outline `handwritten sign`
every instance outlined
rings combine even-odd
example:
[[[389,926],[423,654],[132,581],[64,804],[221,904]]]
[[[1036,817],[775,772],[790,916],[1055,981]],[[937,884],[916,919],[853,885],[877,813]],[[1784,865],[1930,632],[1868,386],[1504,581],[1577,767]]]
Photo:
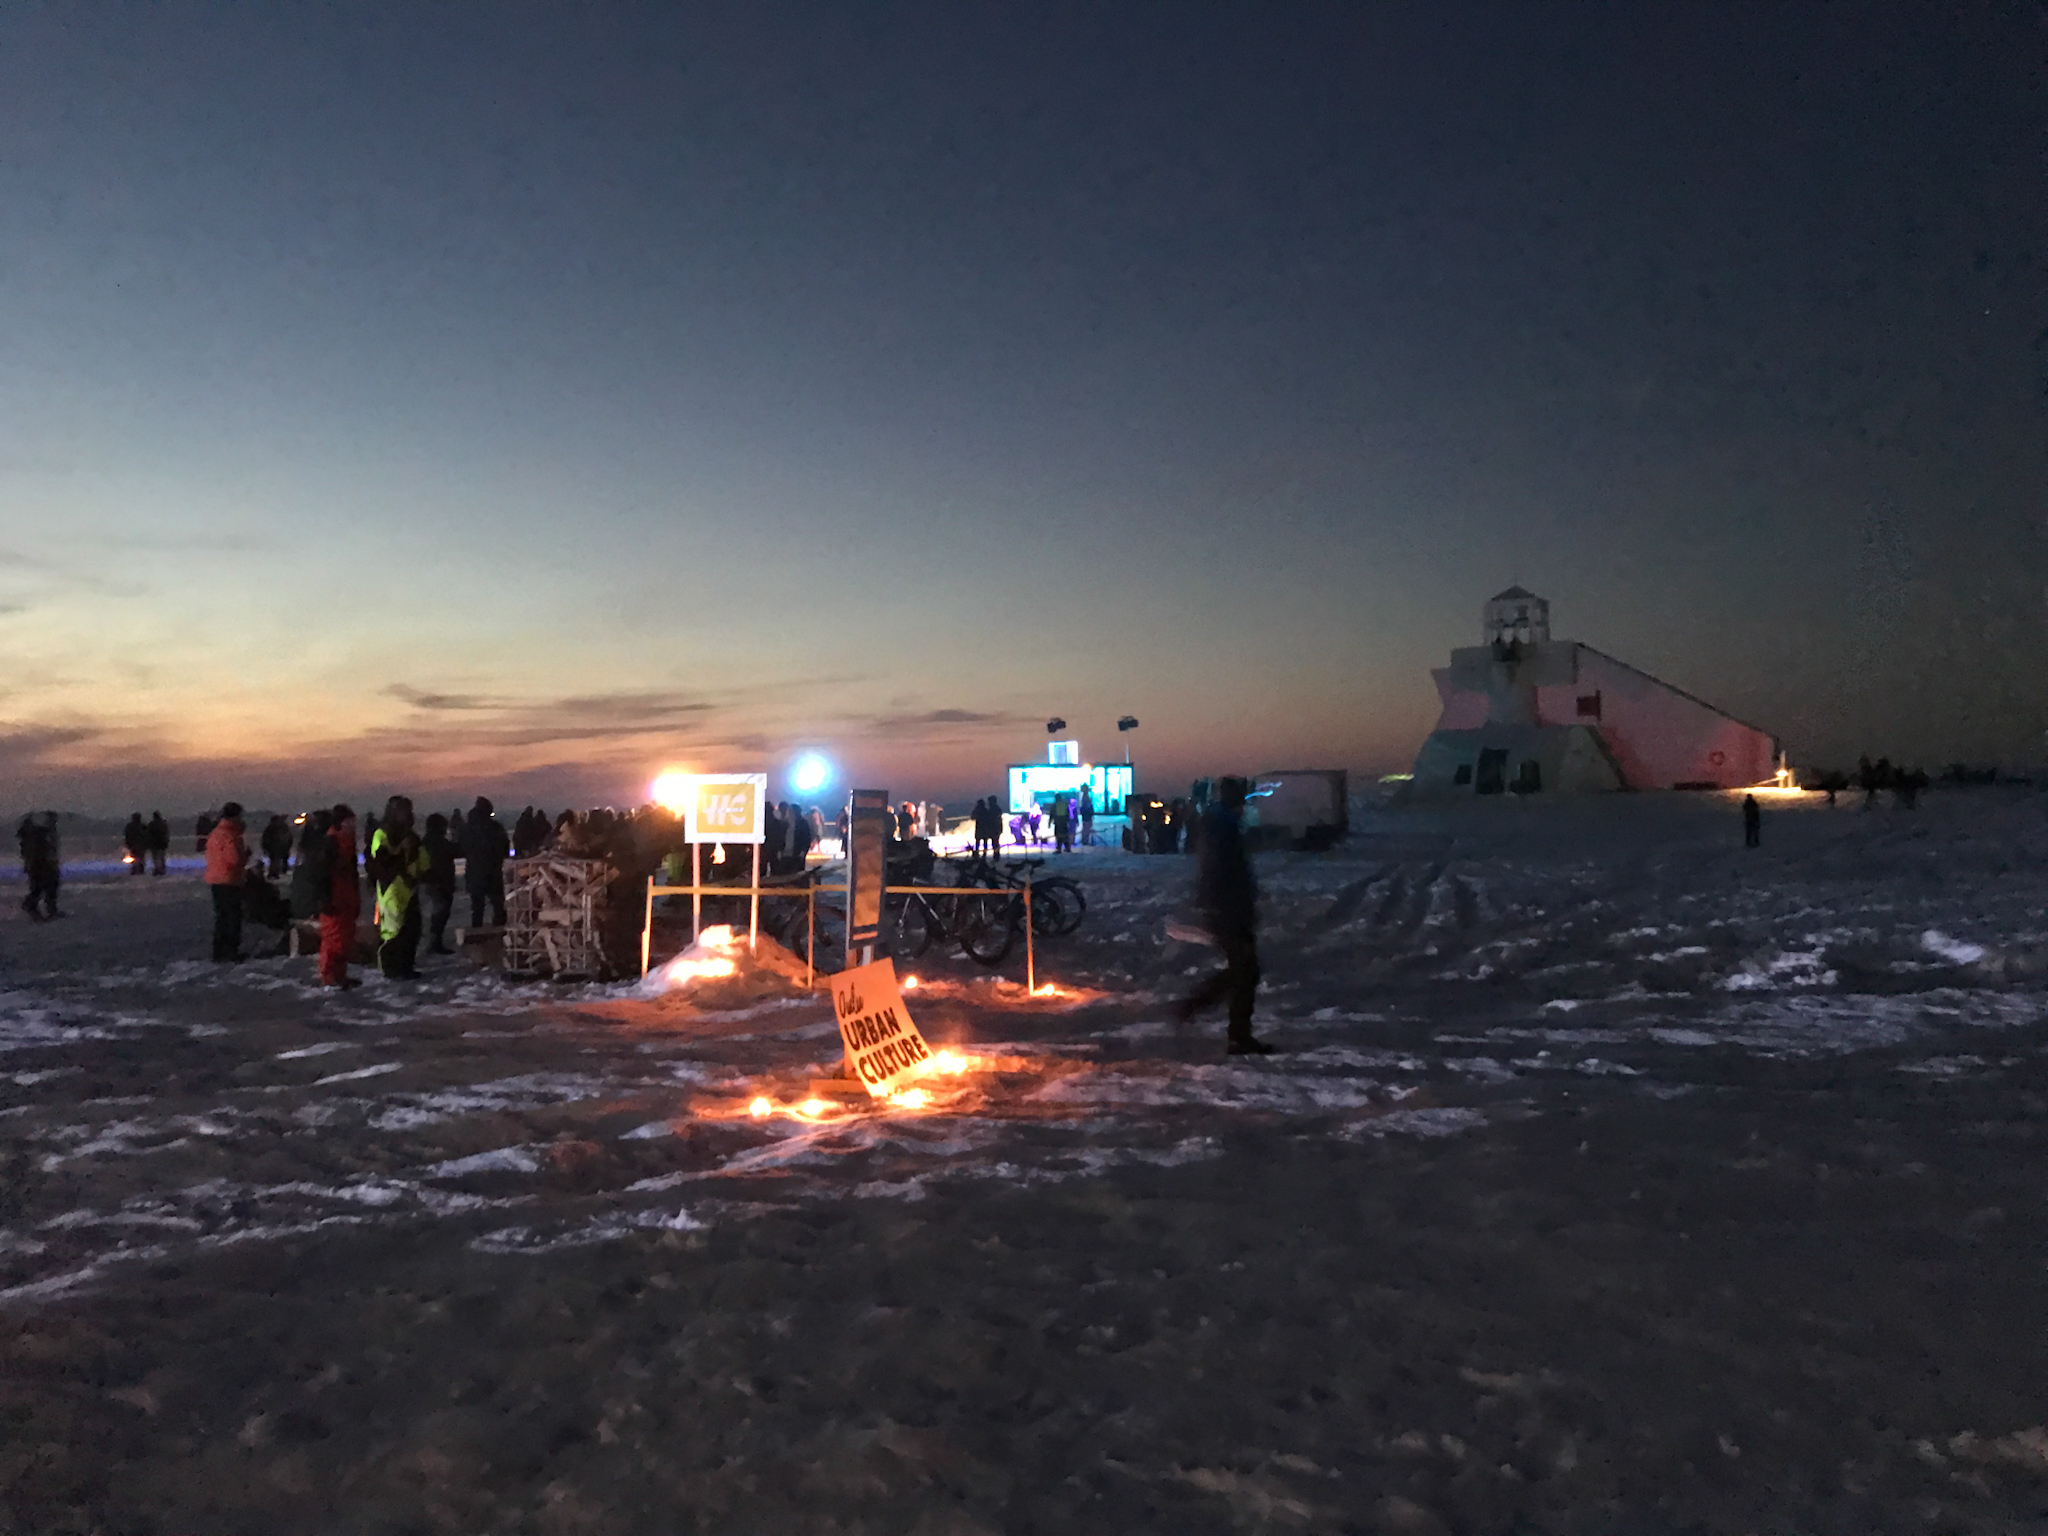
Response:
[[[766,774],[737,774],[733,775],[691,775],[686,782],[682,805],[687,842],[763,843],[765,839],[764,815],[767,781]]]
[[[891,959],[885,958],[831,976],[833,1002],[850,1074],[863,1083],[873,1097],[885,1097],[897,1084],[919,1071],[932,1054],[904,1007]]]

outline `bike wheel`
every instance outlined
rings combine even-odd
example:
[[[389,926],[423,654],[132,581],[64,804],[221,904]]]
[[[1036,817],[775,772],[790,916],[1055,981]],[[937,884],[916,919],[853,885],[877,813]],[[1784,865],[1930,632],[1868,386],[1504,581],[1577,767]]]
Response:
[[[893,956],[904,959],[913,959],[924,954],[932,941],[931,908],[922,897],[909,897],[892,913],[888,933],[889,947]]]
[[[1014,944],[1022,915],[1022,900],[1013,896],[993,894],[985,897],[963,898],[955,904],[962,909],[954,932],[967,956],[985,966],[995,966],[1005,958]]]
[[[1034,883],[1031,888],[1031,919],[1034,932],[1043,937],[1054,937],[1068,930],[1063,926],[1066,917],[1061,892],[1056,888],[1048,889],[1046,884]]]
[[[1054,876],[1034,887],[1034,904],[1041,888],[1050,887],[1056,890],[1062,924],[1051,931],[1062,937],[1075,931],[1085,915],[1086,901],[1081,886],[1066,877]]]

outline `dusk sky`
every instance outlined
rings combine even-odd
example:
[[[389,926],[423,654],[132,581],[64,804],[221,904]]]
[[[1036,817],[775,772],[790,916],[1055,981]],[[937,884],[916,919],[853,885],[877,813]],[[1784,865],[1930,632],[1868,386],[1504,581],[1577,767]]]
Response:
[[[891,6],[11,6],[0,20],[0,799],[103,812],[415,791],[434,800],[636,802],[662,767],[774,771],[816,746],[862,783],[946,798],[998,789],[1001,764],[1041,755],[1049,714],[1106,758],[1129,711],[1141,786],[1178,790],[1196,773],[1292,766],[1404,769],[1437,713],[1429,668],[1477,638],[1483,600],[1516,578],[1553,600],[1555,626],[1783,736],[1796,762],[2041,760],[2048,721],[2048,193],[2038,5]]]

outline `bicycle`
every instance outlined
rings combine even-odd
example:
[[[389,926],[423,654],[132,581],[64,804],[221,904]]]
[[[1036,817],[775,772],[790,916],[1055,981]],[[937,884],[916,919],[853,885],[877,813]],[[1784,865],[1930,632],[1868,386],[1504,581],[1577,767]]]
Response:
[[[1064,875],[1029,879],[1032,895],[1032,921],[1035,932],[1050,937],[1066,936],[1077,930],[1086,913],[1086,897],[1078,883]],[[1026,876],[1044,866],[1044,858],[1021,860],[1013,867],[977,854],[961,860],[959,884],[978,884],[993,889],[1021,890],[1027,882]]]
[[[926,952],[934,938],[959,944],[964,954],[986,966],[997,965],[1006,957],[1015,940],[1016,927],[1006,912],[1014,897],[955,897],[938,901],[915,893],[889,897],[885,906],[885,930],[892,954],[912,959]]]

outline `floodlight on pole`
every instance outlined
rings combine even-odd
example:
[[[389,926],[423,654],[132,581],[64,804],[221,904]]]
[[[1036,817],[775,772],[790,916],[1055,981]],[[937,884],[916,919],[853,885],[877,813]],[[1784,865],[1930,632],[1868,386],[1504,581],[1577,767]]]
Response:
[[[1052,735],[1066,728],[1067,723],[1063,718],[1054,716],[1046,721],[1046,728],[1048,735]]]
[[[1140,723],[1136,716],[1125,714],[1116,721],[1118,733],[1122,735],[1137,728]],[[1126,765],[1130,763],[1130,754],[1128,740],[1125,744]]]

